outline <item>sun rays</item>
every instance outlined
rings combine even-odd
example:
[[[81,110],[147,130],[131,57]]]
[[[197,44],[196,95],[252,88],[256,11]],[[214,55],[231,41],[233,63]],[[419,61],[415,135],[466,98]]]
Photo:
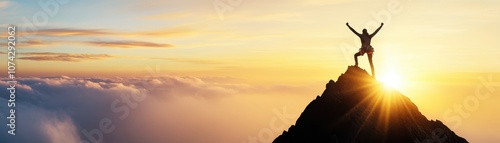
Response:
[[[404,96],[403,96],[393,87],[397,87],[402,84],[394,84],[398,86],[393,86],[390,84],[399,82],[401,81],[392,82],[391,78],[386,78],[388,79],[383,81],[388,81],[388,83],[384,82],[380,83],[374,83],[360,88],[369,88],[374,89],[369,91],[364,99],[353,108],[350,112],[351,113],[358,108],[362,106],[367,106],[366,111],[364,111],[366,115],[361,124],[360,130],[358,130],[358,134],[362,131],[365,126],[371,126],[368,124],[376,124],[378,131],[382,132],[388,136],[392,125],[395,125],[395,122],[403,122],[403,121],[393,119],[402,119],[394,116],[407,116],[410,120],[405,122],[415,122],[415,118],[413,114],[410,109],[413,105],[409,105]],[[370,119],[375,119],[376,122],[368,122],[370,121],[375,121]]]
[[[379,80],[384,84],[386,88],[390,88],[399,89],[399,90],[403,88],[403,83],[401,75],[396,72],[397,71],[391,70],[390,71],[383,74],[379,77]]]

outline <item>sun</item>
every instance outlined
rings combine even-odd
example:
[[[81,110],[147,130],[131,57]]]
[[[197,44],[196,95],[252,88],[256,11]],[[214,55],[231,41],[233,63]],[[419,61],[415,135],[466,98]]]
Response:
[[[379,77],[378,80],[382,82],[386,87],[397,89],[401,89],[403,87],[402,84],[402,80],[400,75],[393,71],[391,71],[389,72],[384,74]]]

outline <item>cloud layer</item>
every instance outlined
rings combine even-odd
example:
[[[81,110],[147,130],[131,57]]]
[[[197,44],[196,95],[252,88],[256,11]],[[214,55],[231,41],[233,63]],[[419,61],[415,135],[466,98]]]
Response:
[[[142,77],[138,78],[73,78],[65,76],[60,77],[34,78],[19,78],[17,86],[16,108],[18,117],[16,137],[5,134],[0,134],[0,138],[7,142],[72,143],[99,141],[101,138],[104,143],[150,142],[183,142],[184,137],[172,138],[168,135],[174,135],[183,130],[177,124],[182,125],[181,121],[186,119],[169,116],[184,109],[177,108],[184,106],[176,106],[176,108],[169,108],[178,103],[167,102],[180,97],[190,100],[211,100],[238,94],[253,89],[249,86],[240,84],[225,84],[205,81],[195,77],[184,77],[164,76],[153,78]],[[115,129],[107,134],[101,128],[101,124],[108,122]],[[4,89],[10,85],[3,78],[0,87]],[[8,111],[3,108],[0,112],[1,117],[8,116]],[[0,101],[6,104],[8,96],[1,96]],[[197,116],[198,112],[184,113],[193,116]],[[1,123],[7,123],[6,118],[0,118]],[[133,133],[133,130],[143,131],[146,133]],[[97,134],[92,134],[98,131],[102,132],[102,137]],[[7,130],[7,126],[1,126],[1,130]],[[162,123],[149,123],[147,122],[164,122]],[[166,128],[154,127],[158,125]],[[164,107],[168,110],[160,110]],[[88,136],[90,134],[96,136]]]
[[[84,42],[84,43],[96,46],[107,47],[126,48],[144,47],[161,48],[169,47],[173,47],[173,45],[169,44],[162,44],[149,42],[137,41],[87,41],[89,42]]]
[[[27,53],[22,53],[22,57],[17,58],[21,60],[41,61],[59,61],[74,62],[78,62],[86,60],[99,60],[108,58],[112,58],[113,56],[106,54],[79,54],[63,53],[43,52],[31,52]]]

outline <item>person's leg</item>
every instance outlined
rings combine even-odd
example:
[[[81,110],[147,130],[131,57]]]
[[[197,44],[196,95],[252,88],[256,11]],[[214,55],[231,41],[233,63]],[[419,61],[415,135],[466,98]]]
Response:
[[[371,67],[372,75],[375,79],[375,71],[374,66],[372,60],[372,56],[374,55],[370,54],[366,54],[368,55],[369,62]]]
[[[359,53],[361,52],[358,52],[354,54],[355,64],[356,68],[358,65],[358,56],[362,55]]]

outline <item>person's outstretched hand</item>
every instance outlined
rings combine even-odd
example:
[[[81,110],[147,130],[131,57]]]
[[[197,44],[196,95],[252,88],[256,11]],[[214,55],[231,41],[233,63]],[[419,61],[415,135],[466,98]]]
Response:
[[[382,22],[381,25],[382,26],[385,24]]]
[[[347,21],[346,25],[349,26],[349,23]]]

